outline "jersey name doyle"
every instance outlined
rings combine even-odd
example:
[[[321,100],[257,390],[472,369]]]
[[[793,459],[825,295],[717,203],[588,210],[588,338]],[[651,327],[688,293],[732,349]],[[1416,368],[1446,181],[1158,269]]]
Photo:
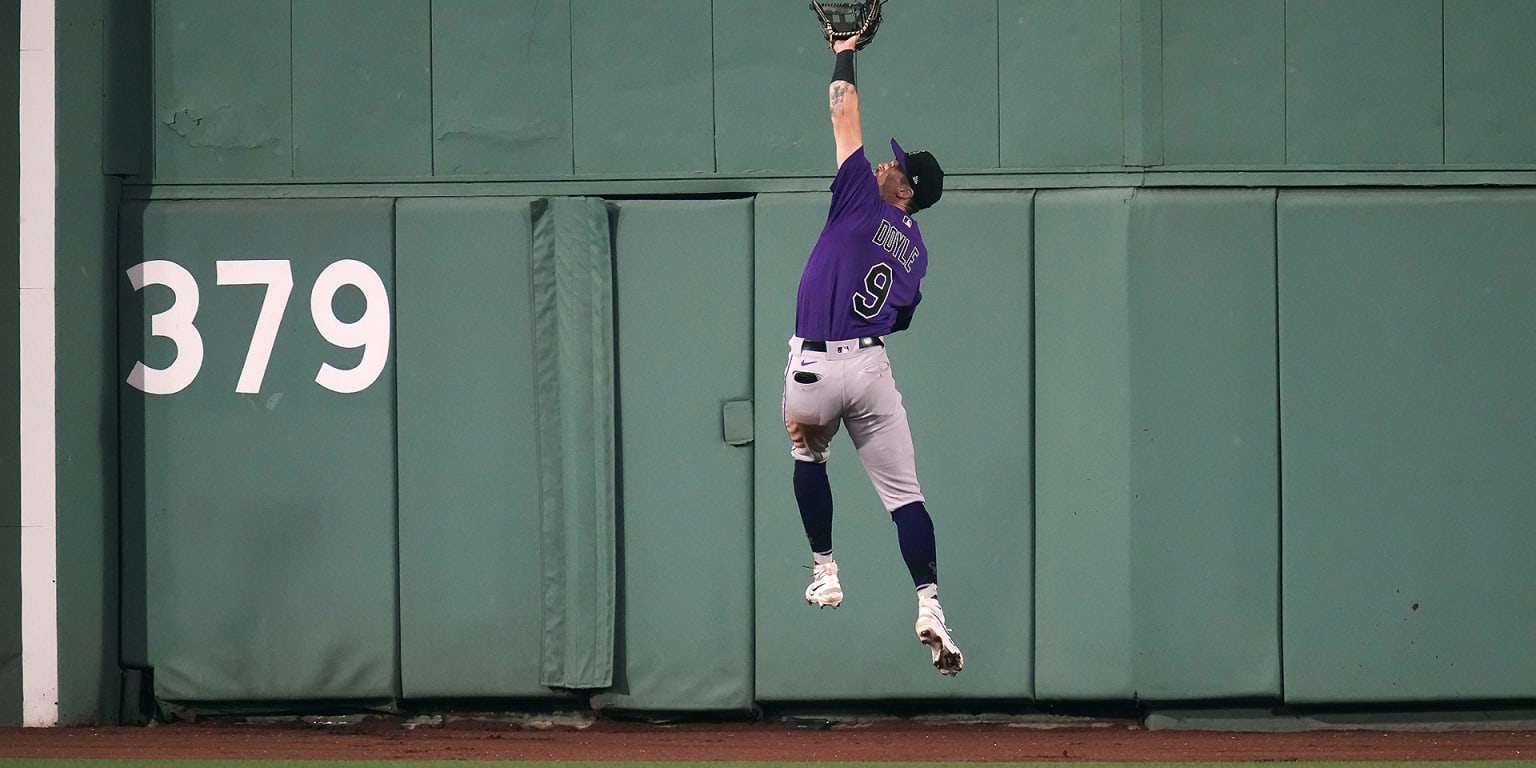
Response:
[[[797,300],[796,336],[817,340],[841,340],[869,336],[881,336],[904,329],[921,298],[920,283],[926,272],[927,254],[916,222],[903,210],[880,199],[878,183],[862,147],[848,157],[834,178],[828,219],[802,274]]]

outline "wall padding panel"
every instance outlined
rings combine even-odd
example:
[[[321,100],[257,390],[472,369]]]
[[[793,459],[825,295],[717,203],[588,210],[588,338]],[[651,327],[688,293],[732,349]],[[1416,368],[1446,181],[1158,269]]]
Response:
[[[1135,693],[1142,700],[1278,697],[1280,693],[1278,404],[1276,358],[1273,190],[1161,190],[1136,196],[1131,214],[1129,321],[1131,395],[1130,448],[1131,582]]]
[[[611,0],[570,0],[573,34],[571,52],[576,173],[585,175],[706,173],[716,171],[713,102],[711,0],[626,0],[620,13]]]
[[[722,409],[725,402],[751,399],[752,204],[740,201],[634,201],[617,204],[614,226],[620,441],[620,611],[613,691],[594,698],[597,708],[674,711],[749,710],[754,700],[752,666],[751,466],[755,446],[732,446],[723,441]]]
[[[537,0],[459,0],[432,4],[432,46],[434,173],[438,176],[505,174],[570,174],[573,170],[571,101],[570,4]]]
[[[714,36],[716,46],[726,46],[731,55],[715,58],[714,128],[720,172],[789,171],[833,174],[836,152],[831,137],[828,106],[828,84],[834,58],[813,26],[808,34],[801,13],[785,13],[783,7],[767,3],[714,3]],[[866,77],[874,76],[874,69],[866,67]]]
[[[400,641],[402,694],[407,697],[553,696],[540,683],[540,504],[530,273],[531,230],[528,200],[496,198],[401,199],[396,216],[399,461]]]
[[[1028,698],[1032,695],[1031,644],[1030,355],[1030,193],[949,193],[938,206],[919,215],[931,254],[923,301],[909,330],[889,337],[888,350],[909,414],[917,450],[919,476],[937,531],[941,599],[968,666],[958,678],[948,680],[932,669],[929,654],[912,633],[917,600],[897,546],[896,531],[869,482],[845,431],[834,440],[829,471],[836,502],[834,545],[847,598],[838,610],[814,610],[803,601],[810,557],[791,488],[792,461],[782,419],[783,374],[800,273],[827,214],[827,194],[762,195],[757,201],[756,328],[757,455],[756,478],[757,690],[761,700],[826,700],[880,698]]]
[[[1164,161],[1168,164],[1281,164],[1285,159],[1285,0],[1167,0],[1162,4],[1163,120]]]
[[[1001,164],[1004,168],[1070,166],[1119,166],[1124,160],[1122,81],[1122,0],[998,0]]]
[[[154,3],[154,175],[157,180],[224,179],[287,179],[293,171],[291,0],[159,0]]]
[[[858,81],[864,136],[871,148],[885,147],[893,136],[909,151],[931,150],[947,170],[997,167],[999,162],[998,78],[997,0],[947,0],[937,3],[914,3],[886,15],[878,42],[858,54]],[[829,51],[815,56],[826,81],[835,59]],[[831,138],[825,109],[811,136]],[[886,153],[871,151],[870,160],[881,161]],[[911,55],[922,50],[945,52],[941,55]],[[826,94],[825,84],[816,91]]]
[[[1286,110],[1287,162],[1294,164],[1437,164],[1443,162],[1442,0],[1287,0],[1285,12],[1286,48]]]
[[[1524,0],[1445,0],[1445,162],[1450,163],[1536,163],[1536,142],[1531,141],[1531,126],[1536,123],[1536,57],[1531,57],[1529,43],[1536,35],[1536,5]]]
[[[609,209],[602,199],[575,197],[536,200],[532,206],[533,230],[532,283],[542,525],[540,553],[543,591],[542,684],[567,689],[604,689],[613,683],[617,603],[617,515],[618,511],[613,243]]]
[[[396,696],[395,398],[389,298],[394,286],[392,201],[384,200],[158,202],[129,206],[124,213],[122,267],[155,260],[150,276],[161,282],[135,291],[122,276],[122,374],[126,380],[138,364],[171,372],[148,377],[185,386],[169,394],[146,394],[128,383],[121,387],[124,528],[137,518],[145,531],[148,660],[155,670],[155,694],[166,700],[366,699]],[[330,343],[318,328],[348,321],[370,341],[362,350],[332,328]],[[338,377],[359,391],[337,392]]]
[[[1036,364],[1035,379],[1036,479],[1036,692],[1041,698],[1124,698],[1135,690],[1131,661],[1133,632],[1130,588],[1131,460],[1128,442],[1131,419],[1128,286],[1129,218],[1134,190],[1113,189],[1039,193],[1035,205]]]
[[[292,105],[295,176],[318,178],[373,178],[430,176],[432,172],[432,125],[430,0],[307,0],[293,4],[292,59]]]
[[[1037,697],[1041,699],[1189,699],[1278,695],[1278,528],[1272,191],[1084,190],[1036,195],[1036,416]]]
[[[1287,192],[1279,197],[1279,249],[1284,537],[1284,640],[1286,701],[1300,703],[1530,698],[1536,691],[1536,657],[1530,653],[1530,638],[1536,635],[1536,559],[1530,557],[1532,499],[1536,499],[1536,407],[1529,396],[1536,386],[1536,265],[1528,246],[1536,237],[1536,194],[1529,191],[1391,191]]]

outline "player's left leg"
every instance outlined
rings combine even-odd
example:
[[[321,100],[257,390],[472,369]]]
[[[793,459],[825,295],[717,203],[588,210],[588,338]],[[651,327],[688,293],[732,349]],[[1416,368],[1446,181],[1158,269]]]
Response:
[[[812,353],[811,358],[820,364],[815,373],[795,364],[797,359],[806,357],[796,340],[791,340],[791,357],[786,367],[783,412],[786,428],[792,444],[791,456],[794,460],[793,487],[804,530],[812,553],[812,581],[805,591],[805,599],[809,604],[836,608],[842,603],[843,595],[832,550],[833,497],[826,471],[826,463],[830,456],[830,444],[840,425],[841,385],[834,380],[841,367],[825,359],[825,353]]]
[[[812,582],[804,592],[807,603],[824,608],[840,606],[843,596],[836,563],[832,553],[833,499],[825,463],[797,459],[794,463],[793,484],[798,507],[812,555]]]
[[[936,541],[932,519],[926,508],[915,468],[915,453],[906,411],[882,350],[871,354],[873,360],[863,368],[862,383],[854,411],[845,418],[848,430],[872,483],[897,528],[899,547],[917,593],[919,608],[915,629],[920,641],[930,649],[934,666],[945,675],[953,676],[963,668],[963,656],[953,640],[937,596]]]

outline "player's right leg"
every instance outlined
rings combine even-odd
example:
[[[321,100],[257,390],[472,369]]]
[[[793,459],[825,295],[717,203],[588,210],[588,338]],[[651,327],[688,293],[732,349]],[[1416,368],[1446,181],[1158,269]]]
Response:
[[[955,644],[945,621],[943,610],[938,601],[936,591],[936,585],[928,585],[923,589],[919,589],[919,609],[915,629],[920,641],[930,648],[933,666],[946,676],[955,676],[963,667],[963,655]]]
[[[848,430],[870,479],[897,528],[899,547],[918,596],[918,616],[915,629],[920,641],[929,648],[934,666],[946,676],[954,676],[963,666],[963,656],[954,641],[937,598],[936,544],[934,530],[917,477],[914,449],[907,415],[882,349],[871,352],[869,364],[861,368],[857,415],[847,418]]]

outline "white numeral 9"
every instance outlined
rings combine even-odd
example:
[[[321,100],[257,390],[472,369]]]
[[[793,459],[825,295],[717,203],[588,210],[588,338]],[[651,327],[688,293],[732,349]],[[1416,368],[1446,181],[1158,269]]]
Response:
[[[345,394],[359,392],[376,381],[387,363],[390,344],[390,324],[387,292],[381,279],[371,267],[359,261],[347,259],[330,264],[318,277],[311,293],[311,311],[316,328],[327,341],[338,347],[364,349],[361,361],[353,369],[338,369],[327,363],[322,364],[315,381],[330,390]],[[336,317],[332,304],[335,295],[343,285],[352,285],[361,290],[366,301],[366,310],[356,321],[346,322]]]
[[[172,363],[164,369],[151,368],[139,360],[126,379],[133,387],[150,394],[175,394],[192,383],[200,369],[204,354],[203,339],[193,323],[199,308],[199,291],[195,280],[188,270],[173,262],[164,260],[152,260],[135,265],[126,271],[134,291],[139,291],[146,285],[164,285],[172,290],[172,305],[151,317],[150,334],[171,340],[176,345],[176,354]]]

